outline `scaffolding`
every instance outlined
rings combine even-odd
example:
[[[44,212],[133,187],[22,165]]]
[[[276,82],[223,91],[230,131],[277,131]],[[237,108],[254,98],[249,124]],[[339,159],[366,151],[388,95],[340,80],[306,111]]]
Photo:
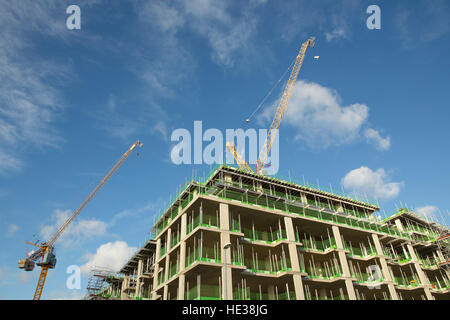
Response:
[[[87,294],[86,298],[90,300],[104,300],[112,298],[120,298],[120,290],[117,285],[113,288],[110,283],[114,282],[121,283],[123,280],[123,275],[118,274],[107,268],[98,267],[94,267],[91,271],[87,283]]]
[[[439,264],[440,267],[443,267],[448,273],[450,270],[450,234],[447,229],[443,232],[440,235],[436,242],[440,251],[442,255],[441,260],[443,260]]]

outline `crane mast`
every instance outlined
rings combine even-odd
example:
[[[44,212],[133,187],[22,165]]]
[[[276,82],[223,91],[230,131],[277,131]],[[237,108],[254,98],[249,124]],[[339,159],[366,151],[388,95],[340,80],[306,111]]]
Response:
[[[36,289],[34,295],[33,300],[40,300],[48,270],[54,268],[56,264],[56,258],[53,252],[54,244],[62,234],[74,220],[88,203],[98,192],[129,156],[137,146],[142,147],[143,144],[138,140],[129,148],[115,164],[113,167],[99,183],[83,202],[63,224],[59,228],[55,234],[47,242],[37,245],[26,241],[26,243],[37,247],[38,249],[26,258],[19,260],[18,264],[20,269],[25,269],[25,271],[32,271],[34,268],[34,262],[40,258],[43,260],[36,265],[41,266],[41,271]]]
[[[315,38],[311,36],[307,41],[303,43],[299,52],[297,56],[288,81],[285,88],[274,117],[270,127],[264,144],[260,152],[259,158],[256,163],[256,174],[262,174],[262,170],[264,167],[268,158],[272,145],[277,133],[288,103],[295,84],[300,70],[304,60],[306,52],[309,47],[313,48],[315,44]]]
[[[260,151],[258,159],[256,163],[256,168],[255,172],[248,165],[238,154],[235,147],[232,143],[227,142],[226,148],[231,152],[241,170],[252,172],[257,174],[262,174],[264,168],[267,162],[270,151],[286,109],[288,103],[306,54],[307,50],[310,46],[312,49],[315,45],[315,38],[312,37],[303,43],[297,56],[289,78],[284,90],[270,127],[265,141]]]

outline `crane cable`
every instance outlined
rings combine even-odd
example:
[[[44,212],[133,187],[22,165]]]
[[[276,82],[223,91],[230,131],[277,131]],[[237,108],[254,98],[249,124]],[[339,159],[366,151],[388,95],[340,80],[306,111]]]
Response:
[[[285,76],[288,72],[293,66],[296,60],[296,58],[294,58],[292,62],[280,78],[274,85],[271,89],[266,95],[257,107],[253,112],[246,120],[241,127],[242,128],[248,123],[250,122],[256,113],[260,110],[267,99]]]

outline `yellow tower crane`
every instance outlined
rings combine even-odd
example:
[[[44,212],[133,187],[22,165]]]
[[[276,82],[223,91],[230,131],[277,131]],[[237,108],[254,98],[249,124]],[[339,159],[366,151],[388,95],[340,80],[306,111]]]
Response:
[[[297,56],[290,75],[273,119],[263,146],[260,151],[258,160],[256,162],[256,168],[254,172],[241,156],[237,152],[235,146],[231,143],[227,142],[226,148],[231,152],[239,167],[243,170],[259,174],[262,174],[263,169],[266,165],[267,160],[282,119],[283,117],[295,83],[298,77],[299,72],[304,60],[307,50],[310,46],[312,49],[315,45],[315,38],[312,37],[303,43]]]
[[[87,204],[97,193],[109,179],[128,157],[137,146],[142,147],[143,144],[139,141],[136,141],[122,156],[115,164],[112,168],[94,189],[83,202],[61,226],[53,236],[46,242],[39,245],[25,241],[26,244],[32,245],[38,248],[36,251],[30,252],[26,258],[19,260],[18,267],[27,271],[32,271],[34,268],[35,262],[40,261],[35,264],[41,267],[41,270],[38,282],[34,295],[33,300],[40,300],[41,295],[43,290],[48,270],[54,268],[56,264],[56,258],[54,252],[54,244],[61,235],[74,220]]]

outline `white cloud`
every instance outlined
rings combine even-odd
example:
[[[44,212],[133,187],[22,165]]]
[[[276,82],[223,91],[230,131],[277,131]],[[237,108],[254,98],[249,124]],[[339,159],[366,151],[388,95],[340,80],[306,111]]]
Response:
[[[129,209],[123,210],[115,214],[109,223],[109,226],[114,226],[120,219],[129,218],[134,218],[134,219],[142,217],[142,214],[148,212],[156,207],[152,203],[148,203],[142,207],[140,207],[136,209]]]
[[[64,23],[59,23],[59,19],[54,19],[53,14],[58,12],[56,2],[50,1],[45,2],[27,1],[3,1],[0,13],[0,74],[1,80],[0,85],[0,173],[7,173],[20,170],[23,166],[22,151],[26,147],[37,148],[57,146],[62,140],[56,131],[54,123],[59,113],[64,107],[61,96],[54,83],[61,85],[67,78],[70,67],[49,60],[41,59],[37,54],[31,59],[26,54],[34,47],[36,35],[62,38],[66,30]]]
[[[404,184],[403,182],[390,182],[389,176],[383,168],[374,171],[367,167],[364,166],[351,171],[343,178],[341,182],[344,188],[362,196],[366,195],[373,199],[387,200],[398,196]]]
[[[24,271],[23,271],[19,273],[17,277],[18,277],[18,281],[21,283],[28,283],[32,281],[33,279],[32,275],[34,274],[32,273]]]
[[[18,226],[15,224],[10,224],[8,228],[7,236],[10,237],[11,237],[19,230],[19,226]]]
[[[366,129],[364,134],[367,141],[372,144],[379,150],[384,151],[389,150],[391,145],[391,141],[390,137],[383,138],[378,131],[371,128],[367,128],[369,129]]]
[[[176,43],[179,50],[181,47],[177,38],[178,31],[188,29],[207,41],[212,51],[212,59],[218,64],[224,66],[232,66],[239,55],[248,50],[250,40],[256,31],[257,19],[253,12],[256,7],[264,5],[267,1],[256,1],[238,2],[239,9],[233,11],[230,2],[222,1],[200,0],[177,0],[170,5],[163,1],[156,1],[148,2],[139,5],[139,13],[141,20],[149,21],[156,26],[163,32],[167,34],[166,41],[172,44]],[[160,79],[159,78],[150,78],[151,80]]]
[[[167,125],[164,121],[158,121],[155,126],[152,127],[151,132],[154,134],[158,134],[164,139],[162,140],[168,141],[169,139],[169,134],[168,130]]]
[[[429,205],[431,206],[426,206],[417,208],[415,209],[416,213],[417,213],[423,216],[428,219],[437,220],[437,214],[439,209],[435,206],[433,206]]]
[[[128,260],[134,253],[138,249],[135,247],[129,247],[127,243],[123,241],[107,242],[99,247],[98,247],[95,254],[88,253],[86,256],[87,262],[81,266],[81,272],[88,275],[92,268],[96,267],[100,267],[110,269],[114,271],[119,271]]]
[[[348,36],[346,31],[343,27],[339,27],[334,29],[330,32],[325,32],[326,40],[329,42],[334,41],[332,40],[348,39]]]
[[[101,236],[107,233],[107,224],[101,220],[95,219],[91,219],[89,220],[80,218],[76,218],[64,232],[58,242],[62,246],[66,248],[74,244],[90,238]],[[69,218],[72,213],[70,210],[55,210],[52,216],[53,223],[49,225],[43,225],[40,229],[40,234],[42,238],[42,241],[46,241],[50,239],[64,222]]]
[[[336,91],[322,86],[316,83],[312,83],[303,81],[298,81],[295,86],[288,104],[286,110],[283,122],[299,130],[296,138],[303,141],[313,148],[325,148],[331,146],[337,146],[347,144],[359,137],[362,126],[366,123],[369,113],[369,107],[363,104],[357,103],[345,106],[341,105],[339,96]],[[262,118],[268,119],[272,119],[276,105],[275,105],[264,110]]]
[[[150,16],[153,20],[152,22],[159,26],[161,30],[166,32],[173,33],[183,26],[185,22],[185,18],[181,12],[174,7],[171,7],[167,2],[161,1],[153,1],[146,4],[139,12],[139,14],[142,19],[146,19]]]
[[[0,173],[6,173],[10,172],[17,171],[23,166],[23,161],[17,157],[17,156],[10,153],[6,153],[0,146]]]

